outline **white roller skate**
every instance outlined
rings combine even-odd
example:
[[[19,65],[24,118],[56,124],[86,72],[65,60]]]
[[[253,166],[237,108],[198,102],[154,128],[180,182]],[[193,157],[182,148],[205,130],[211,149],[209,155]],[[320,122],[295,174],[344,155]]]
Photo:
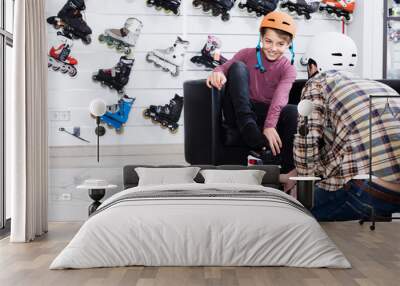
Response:
[[[101,43],[106,42],[109,47],[116,47],[117,51],[125,53],[127,55],[131,53],[131,48],[135,46],[140,34],[141,30],[143,27],[143,23],[137,18],[132,17],[127,19],[125,23],[123,28],[119,29],[106,29],[104,33],[100,35],[98,39]]]
[[[71,49],[72,45],[72,40],[64,36],[61,35],[57,37],[60,39],[60,44],[52,47],[51,48],[48,55],[48,67],[55,71],[59,71],[63,73],[68,73],[72,77],[76,76],[77,72],[75,66],[79,62],[74,58],[70,56]]]
[[[149,62],[153,62],[157,67],[161,67],[164,71],[168,71],[174,76],[178,76],[179,72],[179,68],[183,65],[184,56],[190,42],[184,40],[178,36],[173,46],[165,49],[156,49],[152,51],[147,54],[146,59]]]

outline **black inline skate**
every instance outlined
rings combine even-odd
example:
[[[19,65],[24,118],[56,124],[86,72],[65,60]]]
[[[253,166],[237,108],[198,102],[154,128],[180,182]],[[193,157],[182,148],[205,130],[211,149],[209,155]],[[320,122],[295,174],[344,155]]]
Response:
[[[223,64],[228,60],[220,55],[221,41],[216,37],[212,35],[209,35],[206,43],[202,49],[201,52],[201,56],[195,56],[191,58],[192,62],[199,65],[203,65],[208,68],[212,69]]]
[[[207,12],[211,10],[212,16],[217,16],[221,15],[221,19],[224,21],[228,21],[230,18],[230,14],[228,13],[233,7],[236,0],[194,0],[193,2],[193,6],[197,8],[201,6],[204,12]]]
[[[84,0],[68,0],[67,2],[56,16],[54,16],[47,18],[47,22],[52,25],[53,25],[56,30],[62,28],[62,32],[56,33],[59,35],[61,34],[67,37],[76,39],[78,38],[82,39],[83,43],[87,44],[91,44],[91,37],[92,31],[85,21],[83,20],[81,12],[85,10],[86,8]]]
[[[154,6],[158,10],[164,9],[167,13],[172,12],[176,15],[179,15],[180,13],[180,9],[179,9],[181,2],[180,0],[147,0],[147,6],[151,7]]]
[[[347,22],[351,22],[355,8],[356,2],[356,0],[321,0],[321,5],[320,3],[319,9],[322,13],[323,12],[325,11],[328,15],[332,15],[337,19],[341,21],[344,19]]]
[[[280,0],[242,0],[238,5],[239,9],[244,9],[246,8],[249,13],[255,12],[256,16],[260,17],[269,13],[275,10],[279,1]]]
[[[179,127],[178,122],[182,111],[183,105],[183,98],[176,94],[175,93],[175,98],[171,99],[169,104],[165,104],[164,106],[160,105],[159,106],[151,105],[148,109],[144,110],[143,115],[146,119],[150,118],[154,124],[161,124],[161,128],[168,128],[171,133],[176,133]]]
[[[101,82],[102,85],[107,85],[112,89],[116,89],[120,94],[124,94],[124,87],[128,82],[130,73],[135,59],[130,59],[125,56],[122,56],[116,66],[110,69],[101,69],[92,76],[93,80]]]
[[[307,19],[311,19],[311,14],[317,12],[321,1],[319,0],[283,0],[280,5],[280,8],[288,10],[290,12],[295,12],[300,16],[305,15],[303,16]]]

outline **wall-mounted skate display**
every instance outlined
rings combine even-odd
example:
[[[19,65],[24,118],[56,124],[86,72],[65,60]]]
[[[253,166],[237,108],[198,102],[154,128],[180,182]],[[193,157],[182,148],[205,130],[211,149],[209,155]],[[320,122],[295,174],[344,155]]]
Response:
[[[209,35],[206,43],[202,49],[201,52],[201,56],[195,56],[191,58],[191,62],[192,62],[198,65],[202,65],[209,69],[213,69],[218,66],[223,64],[228,60],[222,56],[221,55],[221,43],[220,39],[212,35]]]
[[[180,96],[176,94],[170,101],[169,104],[165,104],[164,106],[160,105],[156,106],[157,105],[152,105],[147,109],[144,110],[143,113],[144,118],[149,119],[155,124],[160,124],[162,128],[168,128],[171,133],[176,133],[179,127],[178,122],[181,115],[182,110],[183,106],[183,97]]]
[[[351,22],[353,15],[353,14],[355,7],[356,0],[322,0],[322,1],[319,7],[319,11],[324,12],[325,12],[329,15],[333,16],[337,19],[340,20],[344,19],[347,22]]]
[[[148,7],[156,6],[155,7],[155,9],[158,10],[163,10],[167,13],[175,13],[173,14],[178,15],[180,14],[180,10],[179,8],[181,4],[181,0],[147,0],[146,3]]]
[[[123,132],[123,126],[128,120],[130,111],[135,100],[135,98],[131,98],[125,95],[120,99],[117,104],[107,106],[107,110],[105,114],[99,118],[101,121],[107,124],[107,126],[115,128],[116,132],[120,134]]]
[[[77,70],[75,66],[77,65],[78,61],[70,55],[72,46],[73,46],[72,40],[62,35],[57,36],[58,42],[55,46],[52,46],[49,52],[48,57],[48,68],[50,68],[54,71],[59,71],[64,74],[68,73],[69,76],[74,77],[77,75]]]
[[[152,63],[156,66],[162,68],[162,70],[170,72],[174,76],[179,76],[179,68],[183,65],[185,53],[189,45],[189,41],[184,40],[178,36],[173,45],[173,46],[169,47],[165,49],[156,49],[148,53],[146,57],[147,62]]]
[[[230,19],[230,15],[228,12],[232,9],[234,5],[236,0],[195,0],[192,2],[194,7],[199,8],[203,7],[202,8],[203,12],[207,12],[211,11],[212,16],[218,17],[217,16],[221,15],[221,19],[224,21],[228,21]]]
[[[129,56],[133,47],[135,47],[137,41],[139,37],[141,30],[143,26],[142,22],[138,19],[134,17],[131,17],[126,20],[123,27],[119,29],[106,29],[104,33],[99,35],[98,40],[102,43],[106,43],[110,47],[116,48],[117,52],[122,52]]]
[[[81,137],[80,136],[80,127],[73,127],[73,130],[74,131],[70,132],[63,127],[61,127],[60,126],[59,131],[64,132],[71,135],[76,138],[80,140],[84,141],[88,143],[89,143],[91,142]]]
[[[280,0],[241,0],[238,5],[239,8],[244,10],[246,8],[248,13],[255,13],[257,17],[260,17],[265,15],[275,10],[279,1]]]
[[[108,69],[100,69],[97,73],[93,74],[92,79],[100,82],[102,86],[105,85],[112,89],[117,90],[119,94],[124,94],[124,87],[128,82],[131,71],[134,61],[134,59],[127,58],[126,56],[122,56],[116,66],[112,68]]]
[[[292,12],[295,13],[300,16],[304,16],[307,19],[311,19],[311,14],[317,12],[319,9],[319,5],[320,7],[321,0],[282,0],[280,4],[280,6],[281,10],[285,10],[292,13]]]
[[[90,44],[92,31],[83,18],[81,12],[83,12],[86,8],[84,0],[68,0],[61,10],[58,12],[57,16],[54,16],[47,18],[47,22],[52,25],[56,29],[62,29],[62,31],[57,32],[58,35],[62,34],[72,39],[80,39],[86,44]]]

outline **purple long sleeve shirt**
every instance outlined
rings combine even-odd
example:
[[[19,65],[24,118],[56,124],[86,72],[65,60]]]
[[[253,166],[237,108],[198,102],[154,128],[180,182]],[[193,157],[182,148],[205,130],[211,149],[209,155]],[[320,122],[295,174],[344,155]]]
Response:
[[[255,101],[261,102],[269,105],[268,113],[264,124],[264,128],[276,127],[282,109],[288,102],[290,89],[296,78],[296,69],[285,56],[275,61],[268,61],[262,52],[262,62],[267,72],[262,73],[255,68],[257,61],[255,48],[247,48],[241,50],[231,59],[224,64],[215,68],[214,71],[223,72],[226,76],[230,67],[234,62],[241,61],[246,64],[249,71],[250,85],[250,98]]]

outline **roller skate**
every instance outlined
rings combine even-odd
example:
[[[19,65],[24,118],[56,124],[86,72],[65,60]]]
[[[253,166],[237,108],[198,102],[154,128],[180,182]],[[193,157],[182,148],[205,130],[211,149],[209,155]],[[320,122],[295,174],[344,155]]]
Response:
[[[113,89],[117,90],[119,94],[124,94],[124,87],[128,82],[130,73],[135,59],[130,59],[125,56],[122,56],[116,66],[110,69],[100,69],[97,73],[93,74],[92,79],[95,81],[100,81],[102,85],[106,85]]]
[[[107,106],[107,110],[105,114],[104,115],[100,117],[100,120],[107,124],[109,126],[114,127],[117,133],[121,133],[123,130],[122,128],[124,124],[128,121],[129,114],[131,110],[133,104],[135,100],[135,98],[131,98],[125,95],[125,96],[120,99],[117,104]]]
[[[202,49],[201,52],[201,56],[195,56],[191,58],[191,62],[192,62],[199,65],[203,65],[208,68],[212,69],[223,64],[228,60],[220,55],[221,42],[217,37],[210,35],[209,35],[206,43]]]
[[[158,10],[164,9],[167,13],[172,12],[176,15],[179,15],[180,13],[180,9],[179,9],[181,2],[180,0],[147,0],[147,6],[151,7],[154,6]]]
[[[279,1],[280,0],[242,0],[237,6],[241,9],[246,9],[247,7],[247,11],[250,13],[254,12],[258,18],[269,13],[275,10]]]
[[[47,18],[47,22],[52,25],[53,25],[56,30],[62,28],[62,31],[57,32],[58,35],[62,34],[70,38],[80,38],[86,45],[91,43],[91,36],[92,31],[85,21],[83,20],[81,12],[86,9],[84,0],[68,0],[67,2],[56,16],[54,16]]]
[[[148,109],[144,110],[143,115],[146,119],[150,118],[154,124],[161,124],[161,128],[168,128],[171,133],[176,133],[179,127],[178,122],[182,111],[183,105],[183,98],[176,94],[175,94],[174,98],[170,100],[170,103],[163,106],[159,106],[151,105]]]
[[[325,11],[329,15],[333,14],[337,17],[336,18],[340,20],[344,19],[346,22],[350,22],[352,19],[352,15],[354,11],[356,1],[354,0],[322,0],[321,5],[320,3],[319,10],[321,11]]]
[[[70,56],[71,49],[72,45],[72,41],[66,37],[60,35],[61,43],[56,47],[51,47],[48,57],[48,67],[55,71],[59,71],[63,73],[63,74],[68,73],[71,77],[75,77],[77,73],[77,69],[74,67],[78,63],[76,59]]]
[[[165,49],[156,49],[148,53],[146,57],[146,60],[151,63],[152,62],[155,66],[160,67],[165,71],[169,71],[173,76],[178,76],[179,72],[179,67],[183,65],[184,55],[188,47],[189,42],[182,39],[178,36],[173,46]]]
[[[142,22],[138,19],[133,17],[127,19],[125,23],[123,28],[119,29],[109,29],[105,30],[104,34],[101,34],[98,39],[101,43],[105,42],[109,47],[115,47],[118,52],[122,52],[128,55],[131,53],[131,47],[135,46],[140,33],[143,26]]]
[[[283,0],[280,5],[281,10],[288,10],[289,12],[293,12],[298,13],[296,14],[300,16],[304,15],[304,16],[307,20],[311,19],[311,14],[316,12],[318,11],[321,0]]]
[[[194,0],[192,3],[195,8],[202,6],[203,11],[206,12],[211,11],[212,16],[217,16],[221,15],[221,19],[224,21],[228,21],[230,18],[230,14],[228,13],[233,7],[236,0]]]

